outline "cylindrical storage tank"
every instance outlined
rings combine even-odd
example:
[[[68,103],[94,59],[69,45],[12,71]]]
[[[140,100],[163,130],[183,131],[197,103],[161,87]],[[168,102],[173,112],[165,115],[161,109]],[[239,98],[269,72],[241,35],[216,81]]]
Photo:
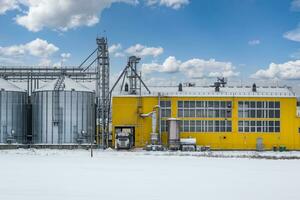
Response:
[[[179,120],[175,118],[169,118],[167,119],[168,125],[168,138],[169,148],[171,149],[175,149],[179,148],[180,144],[180,131]]]
[[[0,79],[0,138],[0,143],[4,144],[17,143],[25,143],[27,134],[27,111],[27,103],[28,97],[26,91],[7,81],[3,79]]]
[[[90,143],[92,138],[94,141],[95,127],[95,94],[93,90],[91,90],[69,78],[65,77],[62,77],[58,79],[48,83],[36,90],[32,94],[32,114],[33,118],[32,120],[33,142],[36,144],[79,144]]]

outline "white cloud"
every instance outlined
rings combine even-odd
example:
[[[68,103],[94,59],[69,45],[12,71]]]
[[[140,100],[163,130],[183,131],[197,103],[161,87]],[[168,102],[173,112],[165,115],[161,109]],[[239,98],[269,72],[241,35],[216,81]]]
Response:
[[[61,56],[61,62],[64,63],[71,57],[71,54],[69,53],[62,53]]]
[[[118,44],[114,44],[110,46],[108,50],[109,50],[109,53],[113,53],[112,54],[117,52],[118,51],[122,49],[122,46],[119,42]]]
[[[4,59],[18,58],[22,58],[28,56],[33,56],[39,58],[40,58],[42,63],[49,63],[49,61],[48,57],[49,57],[53,54],[59,50],[60,49],[53,44],[49,43],[45,40],[43,40],[38,38],[34,40],[25,44],[15,45],[4,47],[0,47],[0,57]]]
[[[293,41],[300,42],[300,26],[298,26],[298,27],[292,30],[288,31],[283,34],[283,37],[289,40]],[[300,0],[293,0],[291,3],[291,10],[296,11],[300,11]]]
[[[155,63],[151,63],[145,64],[145,62],[142,66],[142,72],[144,73],[159,72],[174,73],[179,71],[181,63],[182,62],[178,60],[177,61],[175,57],[171,56],[170,56],[161,64]]]
[[[300,27],[299,27],[295,29],[287,32],[285,33],[284,33],[283,37],[290,40],[298,42],[300,42]]]
[[[38,65],[41,66],[51,66],[52,65],[52,61],[50,59],[46,58],[42,58],[39,63]]]
[[[27,50],[31,56],[32,55],[38,57],[47,57],[51,55],[60,49],[53,44],[49,43],[45,40],[43,40],[38,38],[30,42],[25,45],[25,50]]]
[[[215,77],[221,76],[228,77],[238,76],[240,73],[235,71],[235,67],[229,62],[220,62],[213,59],[207,60],[200,59],[196,58],[188,60],[183,62],[170,55],[162,64],[155,63],[145,64],[142,65],[142,72],[145,74],[155,72],[162,72],[171,73],[180,72],[184,73],[187,77],[192,78]]]
[[[261,40],[256,39],[248,41],[248,44],[251,46],[259,45],[261,42],[259,41]]]
[[[62,59],[66,60],[70,58],[71,56],[71,54],[69,53],[62,53],[61,56]]]
[[[134,55],[140,57],[146,57],[148,56],[157,57],[163,53],[164,51],[165,50],[161,47],[149,47],[139,44],[134,45],[124,50],[121,44],[119,42],[118,44],[114,44],[109,47],[109,52],[112,56],[117,57],[123,57],[127,55],[130,56]]]
[[[12,10],[18,9],[18,1],[16,0],[1,0],[0,3],[0,15],[3,14],[5,14],[7,11]]]
[[[164,50],[162,47],[150,47],[144,46],[140,44],[135,44],[137,45],[132,46],[125,50],[125,54],[126,53],[130,55],[134,55],[139,57],[143,57],[150,56],[156,57],[162,54]]]
[[[109,50],[109,53],[115,57],[124,57],[125,55],[122,51],[121,53],[122,47],[122,46],[119,42],[118,44],[114,44],[110,46],[108,50]]]
[[[291,4],[291,9],[295,11],[299,11],[300,9],[300,0],[293,0]]]
[[[189,4],[189,0],[146,0],[147,5],[151,6],[155,6],[159,5],[160,6],[164,6],[169,7],[176,10],[182,8],[184,6]]]
[[[261,79],[281,79],[285,80],[300,79],[300,60],[296,60],[294,61],[289,61],[281,64],[271,63],[267,69],[261,69],[256,72],[256,73],[251,75],[252,78]]]
[[[71,54],[69,53],[63,53],[59,56],[61,57],[60,61],[53,64],[53,67],[59,67],[64,66],[65,62],[67,62],[67,61],[71,56]],[[51,62],[50,62],[48,66],[51,65]]]
[[[24,6],[28,8],[24,15],[18,15],[16,18],[16,22],[20,25],[24,26],[29,30],[35,32],[39,31],[46,27],[52,29],[56,30],[65,31],[76,28],[82,26],[92,26],[96,24],[100,21],[100,17],[103,10],[110,7],[112,3],[122,2],[132,4],[136,4],[139,2],[136,0],[75,0],[77,1],[69,0],[26,0],[25,3],[23,1]]]

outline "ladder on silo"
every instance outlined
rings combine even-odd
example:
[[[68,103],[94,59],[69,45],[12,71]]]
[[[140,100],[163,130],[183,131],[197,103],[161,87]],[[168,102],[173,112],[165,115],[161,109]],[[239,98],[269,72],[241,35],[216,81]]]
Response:
[[[59,94],[60,96],[60,91],[64,89],[64,84],[65,76],[60,76],[62,77],[59,77],[55,84],[53,94],[53,125],[58,127],[58,140],[60,144],[62,141],[62,125],[60,122],[62,121],[61,110],[59,106],[60,101]]]

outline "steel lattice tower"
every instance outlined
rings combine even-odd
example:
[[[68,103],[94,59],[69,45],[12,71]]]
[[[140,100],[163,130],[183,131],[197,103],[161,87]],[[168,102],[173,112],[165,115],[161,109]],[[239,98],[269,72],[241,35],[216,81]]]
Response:
[[[108,145],[109,122],[110,106],[109,83],[109,74],[110,70],[109,59],[109,53],[108,49],[107,38],[101,37],[102,38],[97,38],[96,41],[98,46],[97,51],[97,69],[96,67],[97,73],[96,89],[97,117],[97,127],[98,125],[97,132],[97,140],[100,145],[105,149]]]

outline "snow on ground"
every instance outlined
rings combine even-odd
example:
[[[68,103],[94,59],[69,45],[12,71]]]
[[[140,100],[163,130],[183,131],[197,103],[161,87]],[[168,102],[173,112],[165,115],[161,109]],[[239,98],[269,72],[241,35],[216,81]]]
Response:
[[[136,151],[132,152],[102,151],[98,150],[94,152],[94,157],[90,158],[90,152],[86,150],[47,150],[21,149],[17,150],[0,150],[0,200],[84,200],[97,199],[110,200],[131,199],[150,200],[173,199],[171,200],[202,199],[231,200],[261,200],[265,199],[280,200],[300,200],[299,186],[300,174],[300,152],[264,152],[260,153],[254,152],[196,152],[192,153],[182,152],[152,152]],[[270,159],[282,157],[291,159]],[[253,157],[259,158],[264,157],[269,159],[254,159]]]

